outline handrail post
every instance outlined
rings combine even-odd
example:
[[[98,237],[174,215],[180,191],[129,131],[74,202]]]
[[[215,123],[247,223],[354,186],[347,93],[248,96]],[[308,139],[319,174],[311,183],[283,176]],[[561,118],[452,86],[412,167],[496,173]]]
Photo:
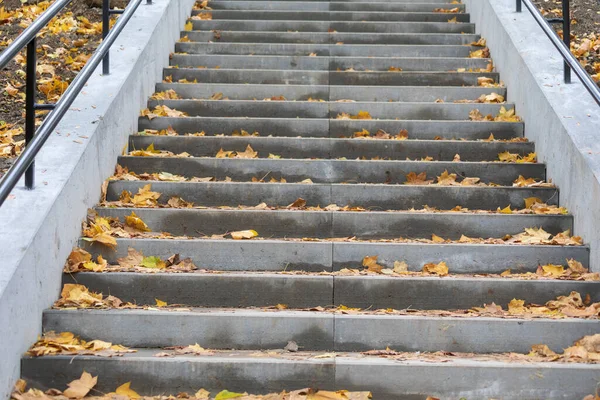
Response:
[[[522,0],[516,0],[516,11],[520,13],[521,11],[522,13]]]
[[[109,32],[110,26],[110,0],[103,0],[102,13],[102,38],[104,41]],[[103,59],[102,64],[103,75],[109,75],[110,71],[110,62],[109,64],[110,59],[109,52],[107,52]]]
[[[570,8],[570,0],[562,0],[563,26],[563,41],[570,51],[570,37],[571,31]],[[564,80],[566,84],[571,84],[571,69],[568,64],[566,60],[564,62]]]
[[[36,52],[37,44],[37,39],[35,35],[27,45],[26,58],[26,92],[25,131],[25,139],[26,147],[34,137],[36,128],[35,125],[36,82],[36,78],[37,56]],[[35,162],[33,160],[25,172],[25,185],[27,189],[32,189],[34,185]]]

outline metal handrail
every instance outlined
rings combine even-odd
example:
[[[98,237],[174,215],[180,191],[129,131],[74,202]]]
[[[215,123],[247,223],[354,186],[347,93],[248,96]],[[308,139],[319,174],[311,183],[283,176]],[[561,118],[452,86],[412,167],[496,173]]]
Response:
[[[106,36],[86,64],[74,79],[56,104],[35,104],[36,82],[36,37],[40,30],[72,0],[57,0],[19,36],[11,45],[0,54],[0,68],[4,67],[27,45],[27,55],[26,114],[26,147],[9,170],[0,181],[0,207],[24,174],[27,189],[32,189],[34,181],[34,160],[44,144],[50,136],[93,73],[103,59],[107,60],[103,69],[107,76],[108,56],[110,48],[133,15],[143,0],[131,0],[114,26]],[[35,111],[40,109],[52,110],[40,126],[35,132]],[[108,7],[103,7],[103,15],[109,15]],[[147,4],[152,4],[152,0],[146,0]]]
[[[516,0],[517,12],[521,12],[522,8],[522,4],[524,4],[543,31],[560,53],[564,61],[564,79],[566,84],[571,83],[571,79],[570,72],[573,71],[579,78],[581,82],[599,106],[600,104],[600,88],[570,51],[570,19],[569,0],[562,0],[563,18],[552,20],[552,22],[563,22],[563,41],[561,41],[548,22],[542,15],[534,4],[529,0]]]

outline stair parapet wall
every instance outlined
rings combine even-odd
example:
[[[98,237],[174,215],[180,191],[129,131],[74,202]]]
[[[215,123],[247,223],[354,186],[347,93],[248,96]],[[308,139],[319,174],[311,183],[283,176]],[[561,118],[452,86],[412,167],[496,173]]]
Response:
[[[195,0],[154,0],[152,5],[142,4],[118,38],[111,50],[111,74],[107,77],[101,75],[101,68],[97,69],[36,159],[36,188],[31,191],[25,190],[22,181],[0,209],[0,245],[2,260],[0,271],[0,398],[8,398],[14,384],[20,373],[20,358],[41,332],[42,311],[52,305],[61,289],[62,265],[81,234],[81,223],[88,209],[99,201],[102,182],[113,173],[117,157],[126,145],[128,136],[137,129],[139,110],[144,107],[148,97],[154,92],[155,82],[162,80],[162,71],[169,61],[169,54],[180,34],[181,28],[189,16]]]

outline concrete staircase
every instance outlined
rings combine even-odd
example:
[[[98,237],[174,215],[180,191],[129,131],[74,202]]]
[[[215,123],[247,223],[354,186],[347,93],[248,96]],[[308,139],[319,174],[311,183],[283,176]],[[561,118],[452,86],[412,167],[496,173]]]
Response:
[[[474,238],[499,238],[538,226],[553,235],[572,228],[572,215],[416,212],[426,206],[448,211],[458,205],[473,210],[522,209],[525,198],[536,197],[549,204],[559,204],[558,188],[511,186],[518,177],[546,180],[544,164],[495,162],[502,151],[524,155],[534,151],[534,143],[509,140],[524,136],[523,122],[469,121],[472,110],[494,115],[514,104],[454,103],[496,93],[506,97],[506,88],[477,86],[480,76],[500,80],[496,72],[467,72],[487,68],[490,59],[469,57],[471,52],[482,48],[469,45],[480,39],[463,5],[441,0],[313,1],[214,0],[193,15],[212,15],[212,19],[191,18],[192,31],[184,31],[157,91],[175,90],[179,99],[148,101],[150,111],[160,104],[187,113],[189,117],[140,117],[140,131],[174,128],[176,136],[131,135],[129,150],[147,148],[190,154],[191,158],[122,156],[117,163],[138,174],[166,172],[187,177],[215,177],[211,182],[150,182],[164,204],[172,195],[208,208],[137,208],[132,210],[154,231],[187,237],[171,239],[119,238],[117,251],[82,241],[79,245],[113,263],[131,247],[164,259],[177,252],[205,270],[189,273],[79,273],[63,279],[141,305],[154,305],[156,299],[189,307],[185,312],[168,309],[48,310],[44,315],[44,330],[70,331],[86,339],[100,339],[136,348],[140,351],[120,357],[77,356],[24,357],[22,367],[23,378],[42,387],[63,387],[85,370],[99,376],[98,389],[107,393],[128,380],[140,394],[194,392],[200,388],[262,393],[307,387],[372,391],[375,399],[424,399],[428,394],[443,398],[574,399],[594,391],[600,372],[594,364],[528,363],[458,357],[434,361],[416,355],[401,360],[360,354],[364,351],[392,349],[405,352],[527,353],[533,344],[544,343],[559,352],[584,335],[598,333],[598,321],[585,319],[499,318],[462,315],[402,315],[331,311],[330,306],[369,309],[458,310],[494,303],[504,306],[514,298],[539,305],[575,290],[600,302],[597,282],[550,279],[521,280],[485,276],[511,269],[518,272],[535,271],[540,264],[562,264],[571,257],[588,266],[588,247],[458,242],[462,235]],[[451,277],[360,274],[330,274],[345,268],[362,269],[363,258],[375,255],[386,269],[403,260],[416,272],[426,263],[447,262]],[[482,186],[405,185],[409,172],[422,173],[434,180],[444,172],[481,179]],[[165,346],[185,346],[196,343],[216,352],[199,356],[155,357]],[[107,200],[116,201],[123,190],[136,193],[147,181],[114,180],[108,185]],[[308,206],[362,207],[371,211],[303,210],[285,208],[300,197]],[[394,135],[407,129],[408,140],[362,139],[352,137],[365,128],[373,137],[379,129]],[[262,240],[238,240],[200,237],[256,229]],[[259,154],[257,159],[215,158],[220,149],[243,152],[249,144]],[[98,214],[125,219],[133,208],[97,207]],[[280,352],[290,340],[300,345],[300,352]],[[336,118],[344,113],[354,116],[367,111],[373,119]],[[233,136],[235,131],[259,132],[260,136]],[[240,209],[264,203],[277,209]],[[432,233],[449,241],[431,242]],[[459,14],[433,11],[458,8]],[[203,130],[206,136],[185,136]],[[212,100],[218,92],[228,99]],[[398,237],[424,240],[398,241]]]

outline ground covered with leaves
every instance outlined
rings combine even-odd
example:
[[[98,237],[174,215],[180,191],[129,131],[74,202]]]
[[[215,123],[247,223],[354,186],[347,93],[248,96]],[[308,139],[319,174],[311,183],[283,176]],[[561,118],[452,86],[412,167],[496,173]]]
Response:
[[[95,0],[78,0],[72,2],[40,32],[38,38],[37,55],[38,59],[37,70],[38,103],[55,103],[65,91],[70,83],[86,63],[100,42],[102,29],[100,2]],[[24,50],[0,72],[0,177],[5,173],[24,146],[26,55]],[[20,33],[48,8],[53,1],[15,0],[0,0],[0,52],[9,46]],[[38,111],[36,123],[40,124],[47,111]],[[125,2],[121,0],[112,4],[123,6]]]
[[[600,82],[600,1],[596,0],[570,0],[571,14],[571,51],[577,58],[596,82]],[[540,10],[543,15],[547,18],[560,18],[563,16],[562,11],[562,0],[533,0]],[[562,37],[562,24],[554,24],[558,34]]]

